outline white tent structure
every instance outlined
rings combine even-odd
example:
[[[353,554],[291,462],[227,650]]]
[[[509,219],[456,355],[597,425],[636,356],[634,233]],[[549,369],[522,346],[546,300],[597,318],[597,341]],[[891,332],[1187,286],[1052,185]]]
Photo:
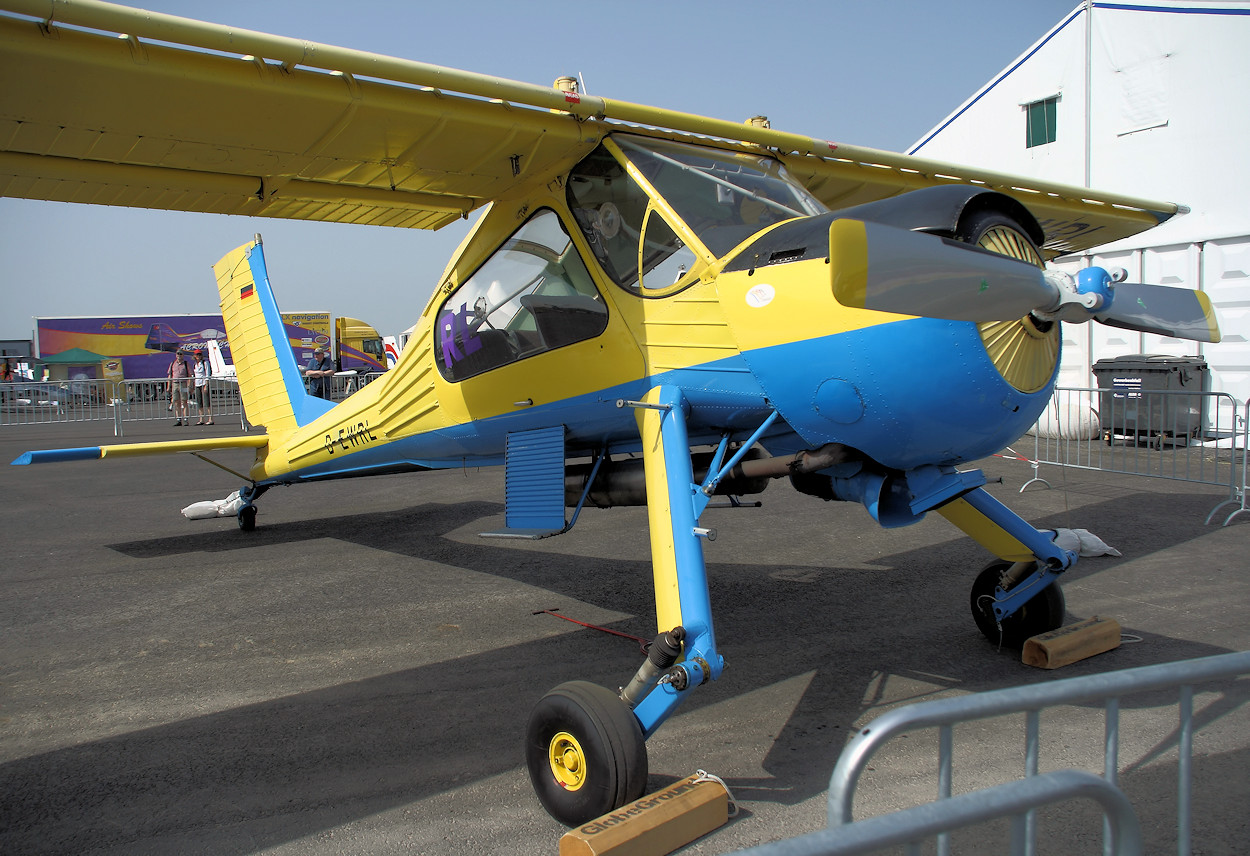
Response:
[[[1073,257],[1058,258],[1051,265],[1071,273],[1090,264],[1127,270],[1129,280],[1202,289],[1215,304],[1224,337],[1220,344],[1208,345],[1092,324],[1066,327],[1060,386],[1083,387],[1096,385],[1091,369],[1096,360],[1144,353],[1203,358],[1209,366],[1212,390],[1230,393],[1240,404],[1250,398],[1250,154],[1245,147],[1250,139],[1250,2],[1222,0],[1149,0],[1139,3],[1087,0],[911,148],[912,154],[1183,204],[1190,210],[1140,235]]]

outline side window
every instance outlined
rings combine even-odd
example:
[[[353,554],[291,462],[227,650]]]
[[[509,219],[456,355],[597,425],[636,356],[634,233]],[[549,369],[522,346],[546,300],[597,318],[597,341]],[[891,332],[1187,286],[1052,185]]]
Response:
[[[695,255],[662,219],[647,194],[606,149],[600,147],[575,168],[570,177],[568,200],[583,234],[604,270],[615,283],[636,294],[645,289],[663,289],[669,287],[696,263]]]
[[[556,214],[548,208],[534,215],[443,303],[438,311],[436,361],[445,379],[459,381],[524,358],[600,335],[607,326],[607,309],[577,251]]]

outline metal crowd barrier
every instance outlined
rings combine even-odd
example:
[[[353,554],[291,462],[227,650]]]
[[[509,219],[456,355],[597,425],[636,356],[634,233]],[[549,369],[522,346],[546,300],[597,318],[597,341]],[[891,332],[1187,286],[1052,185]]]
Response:
[[[108,421],[113,423],[115,436],[123,436],[125,423],[174,419],[167,378],[119,381],[87,380],[30,382],[26,381],[0,385],[0,426],[13,425]],[[237,383],[223,378],[210,378],[211,416],[214,421],[237,418],[245,430],[249,427],[241,403]],[[332,400],[342,400],[382,374],[372,373],[356,375],[337,375],[330,379]],[[202,414],[193,394],[187,408],[190,416],[197,420],[210,414]]]
[[[370,373],[348,374],[337,374],[331,378],[332,400],[338,400],[344,399],[384,374],[380,371]]]
[[[1246,411],[1227,393],[1091,388],[1056,388],[1045,413],[1034,428],[1034,451],[1031,460],[1035,475],[1021,487],[1021,492],[1035,484],[1051,485],[1039,472],[1042,464],[1177,480],[1227,488],[1229,497],[1216,508],[1244,497],[1246,486],[1245,458],[1249,428]]]
[[[1244,405],[1241,417],[1244,432],[1241,439],[1241,468],[1240,487],[1234,496],[1218,505],[1208,514],[1205,523],[1209,525],[1219,512],[1228,505],[1236,506],[1224,520],[1222,525],[1227,526],[1235,518],[1242,513],[1247,511],[1247,477],[1248,473],[1247,462],[1250,458],[1250,401]]]
[[[1161,690],[1177,690],[1177,852],[1183,856],[1191,852],[1192,764],[1194,732],[1193,698],[1195,685],[1250,675],[1250,651],[1201,658],[912,704],[885,713],[857,732],[846,745],[830,777],[826,830],[742,851],[757,856],[785,856],[865,853],[906,843],[909,853],[918,853],[921,841],[936,834],[939,856],[950,853],[949,831],[1012,815],[1010,853],[1029,855],[1036,851],[1035,808],[1064,799],[1086,796],[1098,800],[1104,808],[1104,853],[1140,853],[1142,844],[1135,814],[1119,787],[1120,705],[1123,697]],[[929,728],[938,728],[937,801],[864,821],[851,820],[856,785],[875,753],[891,738]],[[952,797],[954,726],[989,718],[1025,713],[1023,779]],[[1102,785],[1090,787],[1091,774],[1073,770],[1039,773],[1041,716],[1044,708],[1101,702],[1104,712],[1104,749]]]
[[[1063,801],[1084,798],[1098,802],[1111,833],[1111,855],[1116,856],[1140,856],[1142,849],[1141,825],[1131,803],[1117,787],[1094,774],[1078,770],[1061,770],[1042,774],[929,804],[917,806],[838,827],[831,826],[813,833],[735,852],[752,856],[861,856],[904,845],[908,854],[920,854],[919,843],[931,837],[999,818],[1012,816]]]

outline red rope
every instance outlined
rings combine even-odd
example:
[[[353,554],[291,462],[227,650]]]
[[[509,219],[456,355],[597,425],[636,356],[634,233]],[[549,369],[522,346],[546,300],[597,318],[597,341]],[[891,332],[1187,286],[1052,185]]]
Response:
[[[533,612],[534,615],[545,614],[553,616],[590,629],[617,636],[632,640],[638,643],[643,654],[646,654],[650,641],[644,638],[588,623],[559,614],[558,608],[553,610],[542,610]]]

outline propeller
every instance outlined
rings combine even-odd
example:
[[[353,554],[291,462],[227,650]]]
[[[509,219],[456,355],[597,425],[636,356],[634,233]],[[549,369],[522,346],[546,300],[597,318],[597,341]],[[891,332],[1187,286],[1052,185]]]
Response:
[[[835,298],[845,306],[907,315],[983,323],[1016,319],[1032,313],[1038,319],[1082,323],[1095,319],[1116,327],[1205,342],[1218,342],[1221,334],[1207,295],[1190,289],[1122,282],[1100,267],[1082,269],[1076,280],[1061,271],[1043,270],[1031,264],[955,240],[874,223],[839,218],[830,227],[832,285]]]

